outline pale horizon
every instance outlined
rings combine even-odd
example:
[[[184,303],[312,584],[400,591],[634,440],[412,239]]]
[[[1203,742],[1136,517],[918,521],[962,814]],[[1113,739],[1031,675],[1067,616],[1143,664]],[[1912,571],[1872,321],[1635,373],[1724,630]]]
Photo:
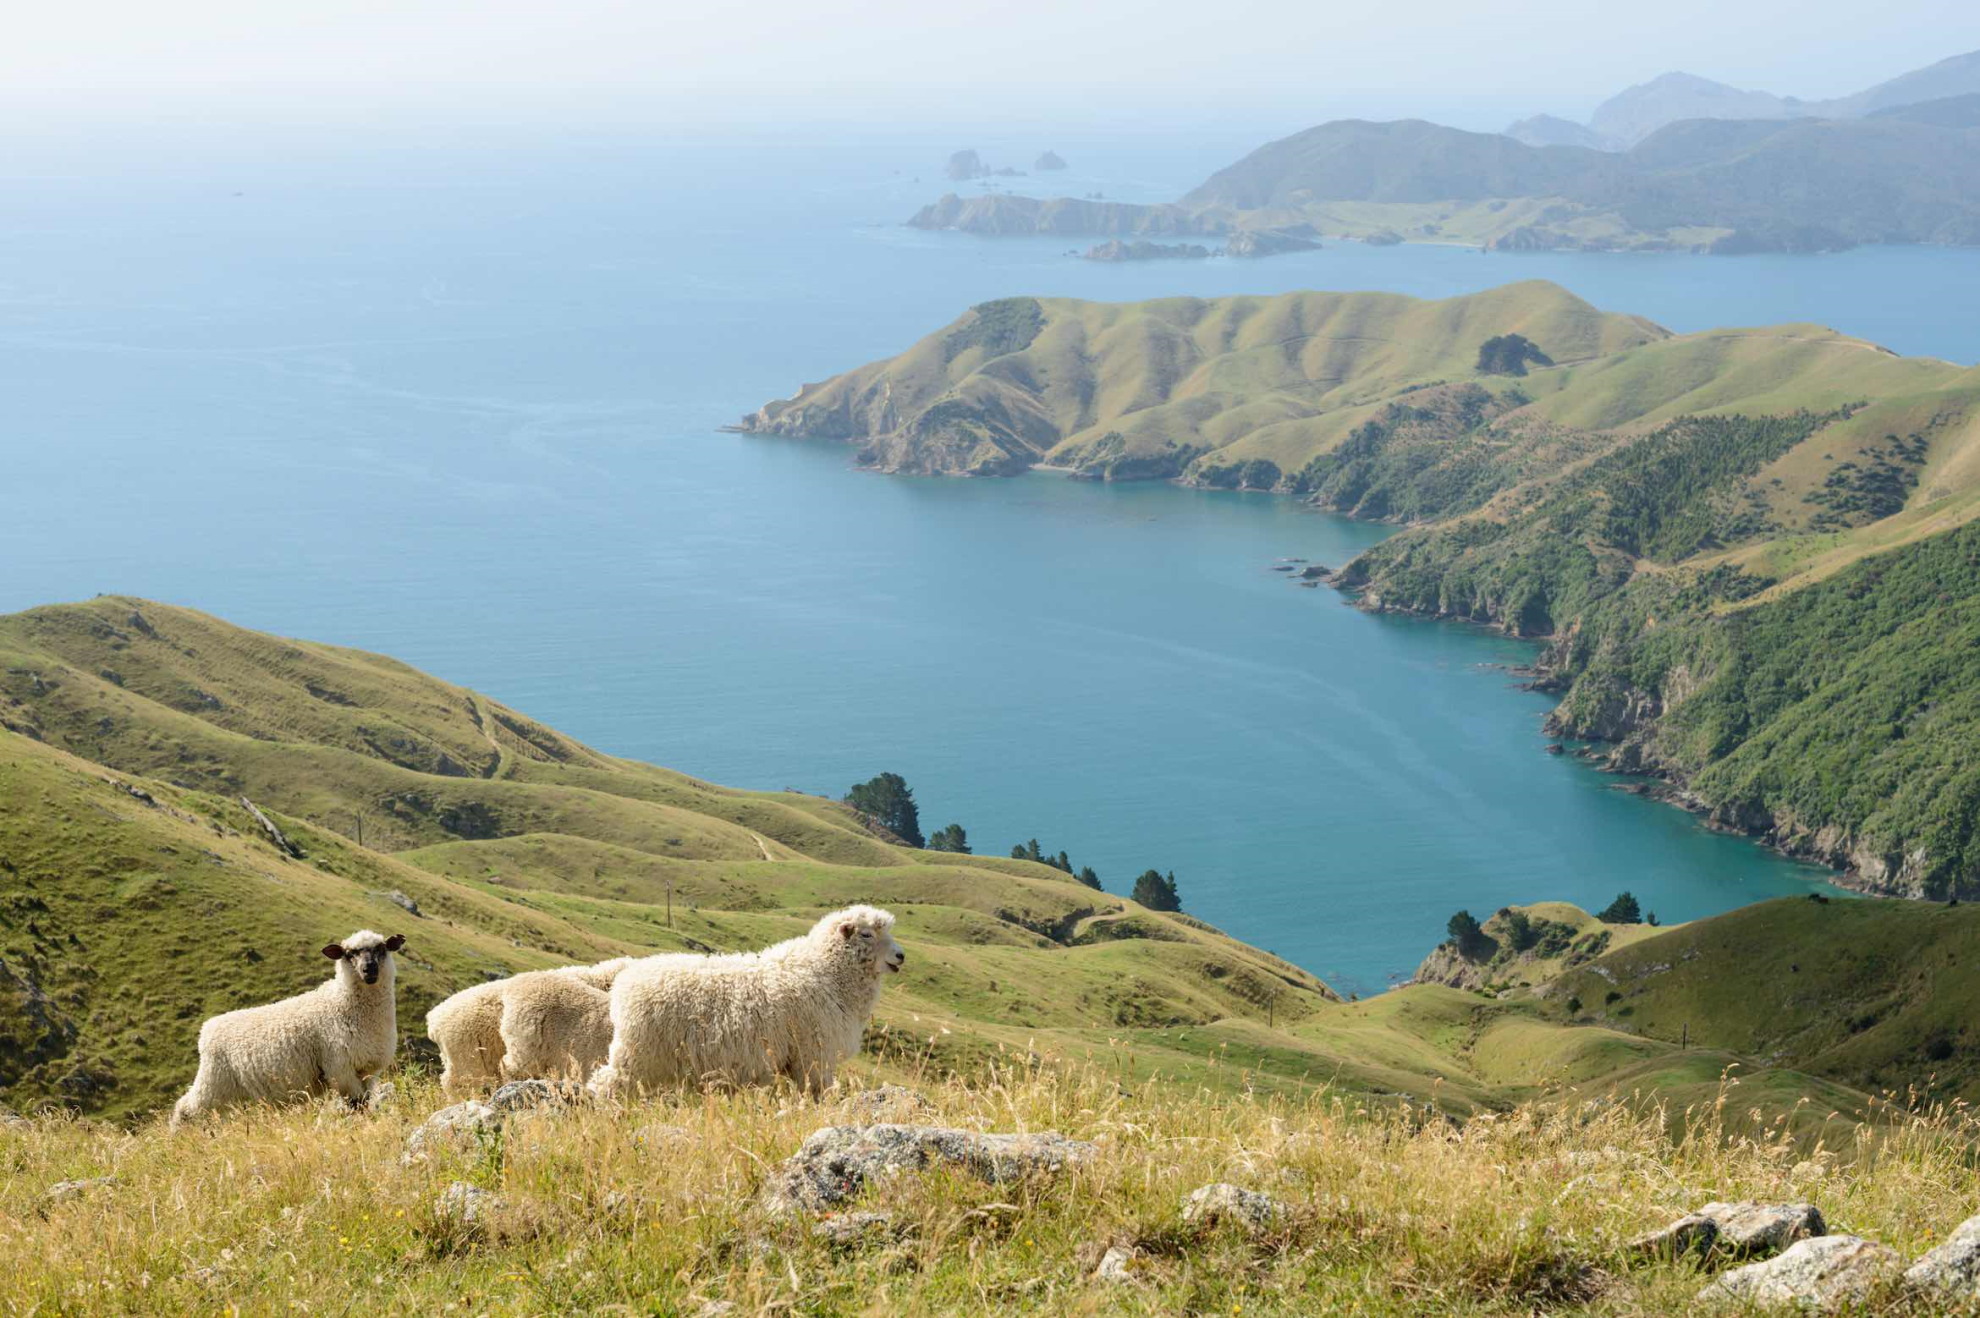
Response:
[[[1481,21],[1476,6],[1433,0],[1403,30],[1383,11],[1337,12],[1276,2],[1207,6],[1106,0],[1079,8],[1023,3],[986,24],[970,13],[891,0],[835,10],[780,0],[700,14],[615,0],[388,5],[374,0],[329,0],[277,9],[236,0],[200,0],[166,10],[122,0],[20,13],[0,54],[0,103],[12,112],[11,138],[58,134],[71,125],[131,124],[166,129],[365,123],[594,123],[669,129],[833,123],[1162,127],[1207,123],[1291,129],[1337,117],[1425,118],[1487,132],[1534,112],[1578,118],[1621,89],[1678,69],[1743,88],[1813,99],[1843,95],[1980,46],[1980,25],[1970,5],[1928,0],[1886,7],[1868,24],[1857,7],[1772,1],[1731,7],[1686,0],[1662,7],[1654,29],[1609,22],[1580,5],[1545,0],[1504,21]]]

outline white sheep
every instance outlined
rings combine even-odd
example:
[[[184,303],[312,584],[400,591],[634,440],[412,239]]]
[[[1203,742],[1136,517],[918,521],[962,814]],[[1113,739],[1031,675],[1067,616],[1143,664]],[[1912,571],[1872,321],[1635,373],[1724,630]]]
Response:
[[[508,1080],[565,1076],[582,1080],[604,1060],[611,1036],[607,993],[628,957],[604,962],[525,973],[468,988],[436,1004],[426,1016],[426,1033],[440,1048],[443,1064],[441,1086],[449,1095],[459,1095]]]
[[[362,930],[321,950],[336,965],[333,976],[312,990],[279,1002],[229,1012],[206,1020],[198,1037],[199,1066],[190,1088],[173,1109],[170,1128],[226,1108],[254,1102],[276,1103],[337,1093],[355,1107],[369,1102],[375,1077],[390,1063],[397,1045],[394,953],[404,946],[404,938]]]
[[[901,970],[906,954],[892,939],[893,915],[869,906],[853,906],[822,917],[807,934],[752,953],[700,957],[672,955],[634,962],[620,974],[609,995],[613,1034],[607,1062],[590,1080],[591,1093],[604,1098],[627,1098],[643,1090],[698,1084],[767,1084],[786,1078],[815,1093],[832,1085],[838,1064],[857,1052],[885,975]]]

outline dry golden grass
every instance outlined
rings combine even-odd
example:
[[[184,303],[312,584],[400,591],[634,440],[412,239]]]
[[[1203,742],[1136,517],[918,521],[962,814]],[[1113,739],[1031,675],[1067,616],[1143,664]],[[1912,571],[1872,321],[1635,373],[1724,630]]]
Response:
[[[444,1100],[424,1080],[408,1079],[381,1112],[359,1117],[327,1106],[247,1113],[181,1137],[52,1117],[0,1131],[0,1309],[10,1313],[697,1313],[708,1300],[731,1300],[739,1312],[862,1313],[1666,1313],[1688,1308],[1703,1278],[1695,1263],[1632,1264],[1619,1247],[1631,1236],[1713,1198],[1813,1199],[1836,1230],[1863,1233],[1915,1255],[1975,1211],[1974,1120],[1961,1108],[1897,1113],[1873,1126],[1831,1122],[1815,1142],[1786,1133],[1797,1123],[1742,1110],[1739,1085],[1679,1119],[1600,1096],[1449,1123],[1323,1094],[1302,1100],[1150,1085],[1125,1093],[1111,1073],[1010,1058],[966,1082],[893,1071],[931,1103],[915,1120],[1000,1131],[1057,1130],[1098,1144],[1092,1161],[1055,1178],[995,1186],[945,1171],[900,1177],[852,1206],[892,1212],[897,1236],[842,1250],[766,1215],[756,1200],[766,1176],[816,1128],[854,1119],[843,1095],[819,1103],[777,1091],[684,1097],[623,1110],[590,1108],[518,1117],[503,1135],[408,1168],[399,1161],[409,1129]],[[1184,1225],[1179,1202],[1192,1188],[1219,1179],[1271,1192],[1290,1212],[1264,1236]],[[457,1179],[500,1193],[506,1204],[478,1234],[460,1229],[434,1202]],[[1138,1250],[1133,1286],[1091,1279],[1100,1251],[1115,1243]],[[109,1175],[115,1183],[51,1205],[45,1194],[60,1181]],[[1896,1292],[1877,1298],[1880,1312],[1904,1309]]]

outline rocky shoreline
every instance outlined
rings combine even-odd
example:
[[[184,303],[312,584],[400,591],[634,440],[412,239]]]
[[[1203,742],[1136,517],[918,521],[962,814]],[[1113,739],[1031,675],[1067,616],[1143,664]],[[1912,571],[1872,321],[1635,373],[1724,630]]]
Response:
[[[1637,780],[1617,785],[1618,790],[1687,811],[1709,830],[1752,840],[1790,859],[1827,868],[1832,884],[1867,895],[1927,900],[1921,880],[1923,855],[1885,856],[1858,845],[1838,825],[1811,829],[1784,811],[1713,802],[1696,792],[1684,771],[1657,752],[1652,735],[1667,706],[1660,694],[1631,690],[1611,693],[1596,720],[1570,721],[1557,706],[1541,727],[1551,743],[1580,742],[1574,755],[1604,773]],[[1510,635],[1500,621],[1395,606],[1363,590],[1344,567],[1321,579],[1362,611],[1476,623]],[[1524,637],[1547,646],[1533,664],[1513,671],[1524,678],[1523,689],[1564,697],[1574,678],[1556,657],[1561,637]]]

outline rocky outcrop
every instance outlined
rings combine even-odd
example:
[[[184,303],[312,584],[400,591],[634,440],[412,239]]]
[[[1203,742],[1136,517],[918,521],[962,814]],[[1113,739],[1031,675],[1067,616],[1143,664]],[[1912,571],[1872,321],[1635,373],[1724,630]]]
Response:
[[[963,149],[952,154],[945,166],[945,177],[955,181],[965,181],[988,176],[991,172],[974,149]]]
[[[1069,167],[1067,162],[1054,151],[1046,150],[1035,161],[1032,168],[1037,172],[1063,171]]]
[[[1876,1288],[1888,1282],[1902,1265],[1898,1254],[1887,1246],[1854,1236],[1838,1235],[1803,1239],[1777,1257],[1737,1268],[1700,1290],[1698,1298],[1703,1303],[1765,1307],[1791,1305],[1805,1309],[1827,1311],[1861,1303]]]
[[[1052,1132],[1017,1134],[986,1134],[954,1128],[893,1124],[834,1126],[817,1131],[773,1174],[763,1192],[765,1207],[775,1214],[832,1210],[860,1193],[869,1183],[886,1176],[943,1165],[966,1171],[990,1183],[1003,1183],[1061,1171],[1094,1155],[1096,1146]]]

